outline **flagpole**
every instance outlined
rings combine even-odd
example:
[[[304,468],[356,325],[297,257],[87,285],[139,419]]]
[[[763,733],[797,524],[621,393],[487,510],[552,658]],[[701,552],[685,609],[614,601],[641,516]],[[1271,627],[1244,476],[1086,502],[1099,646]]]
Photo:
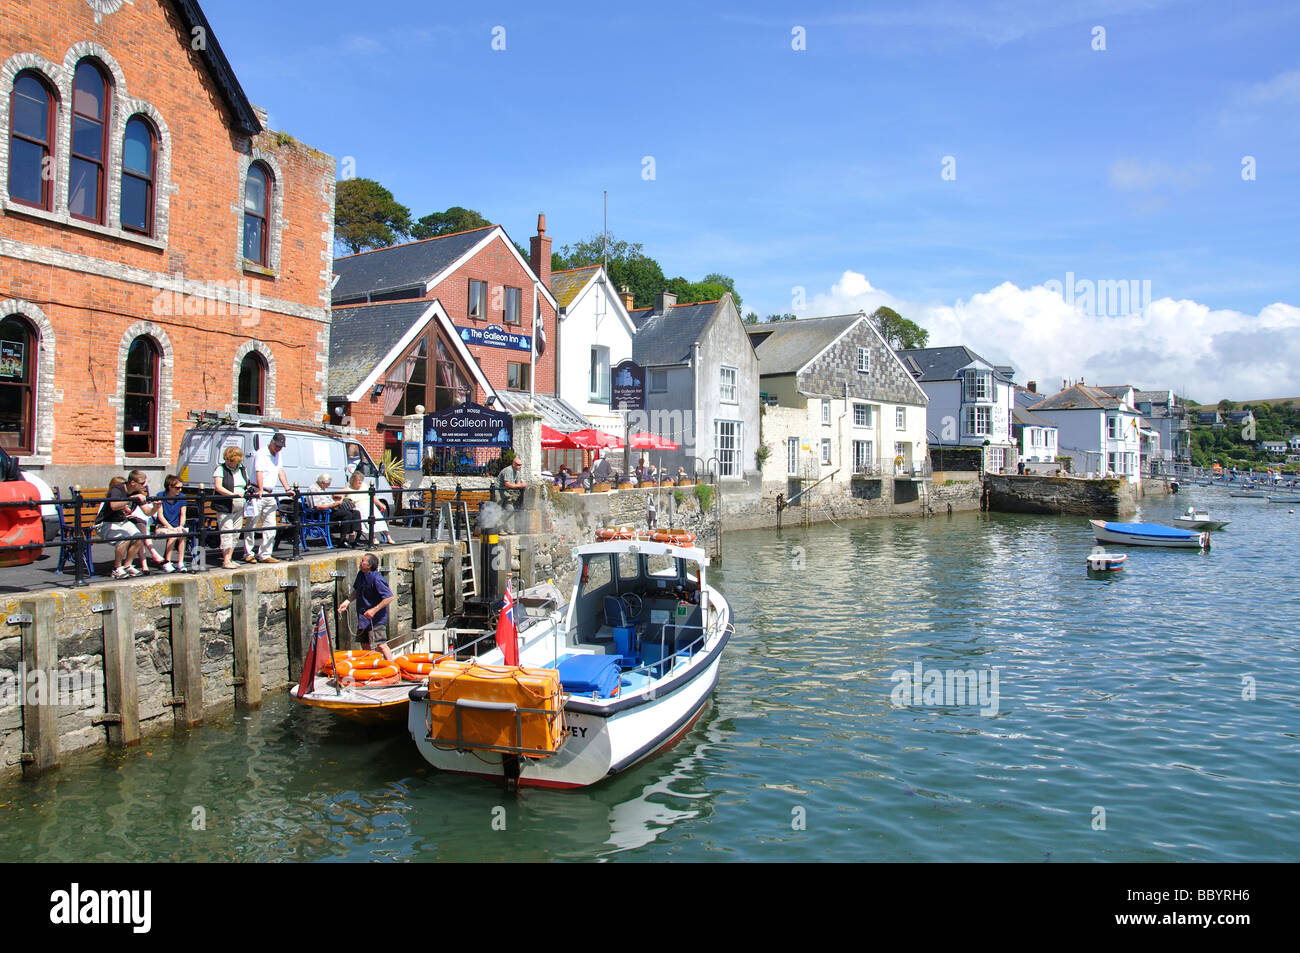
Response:
[[[538,283],[534,279],[533,286],[533,306],[532,329],[532,339],[530,351],[530,404],[535,404],[535,384],[538,326]]]

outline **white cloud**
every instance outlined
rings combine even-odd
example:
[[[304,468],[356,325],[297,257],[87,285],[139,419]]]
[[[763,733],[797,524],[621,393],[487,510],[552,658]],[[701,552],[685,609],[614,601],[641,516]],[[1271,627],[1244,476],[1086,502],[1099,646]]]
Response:
[[[1125,190],[1147,191],[1165,186],[1173,186],[1185,188],[1198,186],[1208,169],[1204,162],[1195,162],[1178,165],[1173,165],[1157,160],[1142,160],[1134,158],[1119,158],[1109,168],[1109,180],[1112,187]]]
[[[1082,295],[1083,279],[1075,279],[1073,303],[1067,303],[1061,291],[1041,284],[1025,290],[1009,282],[955,303],[903,301],[876,287],[861,273],[846,270],[829,291],[812,295],[801,317],[875,310],[885,304],[929,330],[931,346],[966,345],[990,361],[1014,365],[1018,382],[1039,381],[1041,391],[1054,392],[1065,377],[1100,384],[1131,384],[1146,388],[1171,388],[1201,401],[1300,396],[1300,307],[1279,303],[1267,306],[1256,315],[1209,307],[1194,301],[1158,298],[1139,313],[1111,316],[1095,313],[1107,307],[1091,307]]]
[[[1254,104],[1263,103],[1300,103],[1300,68],[1282,73],[1267,81],[1255,84],[1248,88],[1241,97],[1241,102]]]

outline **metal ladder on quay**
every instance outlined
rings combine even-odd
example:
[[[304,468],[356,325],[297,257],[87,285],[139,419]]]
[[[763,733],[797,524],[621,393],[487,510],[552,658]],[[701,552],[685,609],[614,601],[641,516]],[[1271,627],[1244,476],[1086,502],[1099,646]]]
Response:
[[[463,541],[466,545],[466,553],[460,557],[461,588],[462,596],[472,596],[478,593],[479,556],[473,542],[471,521],[468,506],[465,502],[444,501],[440,504],[436,537],[438,542],[449,542],[455,545]]]

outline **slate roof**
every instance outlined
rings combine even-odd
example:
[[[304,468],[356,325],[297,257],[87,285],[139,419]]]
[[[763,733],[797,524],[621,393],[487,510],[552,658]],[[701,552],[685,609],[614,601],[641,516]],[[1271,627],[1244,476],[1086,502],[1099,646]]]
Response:
[[[796,373],[849,328],[864,317],[861,313],[845,315],[778,321],[745,327],[758,358],[760,376],[788,374]]]
[[[1014,390],[1015,405],[1019,407],[1028,408],[1032,407],[1040,403],[1045,399],[1045,395],[1017,386]]]
[[[1139,402],[1148,402],[1154,404],[1164,404],[1172,401],[1169,390],[1165,389],[1163,390],[1135,390],[1135,400]]]
[[[577,410],[558,396],[537,394],[532,397],[535,411],[542,417],[545,424],[563,433],[568,433],[596,426]],[[530,398],[529,393],[498,390],[497,395],[499,406],[513,415],[524,411]]]
[[[1011,378],[1003,367],[994,367],[992,363],[964,345],[955,346],[898,350],[898,355],[917,380],[923,382],[949,381],[958,379],[958,370],[977,360],[993,368],[995,377],[1010,384]]]
[[[197,0],[173,0],[172,4],[184,25],[184,38],[188,44],[191,37],[202,36],[207,39],[197,51],[215,82],[221,97],[230,111],[236,129],[249,137],[264,131],[255,110],[245,94],[206,17]]]
[[[333,270],[338,279],[332,293],[333,304],[367,301],[368,296],[409,290],[411,297],[424,295],[424,285],[480,242],[496,225],[464,232],[422,240],[337,258],[333,261]]]
[[[1056,428],[1056,424],[1020,406],[1016,406],[1013,410],[1013,418],[1015,423],[1020,425],[1041,427],[1048,428]]]
[[[349,394],[357,388],[400,339],[435,303],[429,300],[409,301],[333,309],[331,313],[328,397],[340,397]]]
[[[1100,388],[1082,384],[1076,384],[1043,401],[1034,405],[1034,411],[1039,412],[1050,410],[1100,409],[1117,409],[1120,405],[1119,399]]]
[[[636,310],[629,313],[638,330],[633,339],[633,360],[643,366],[677,364],[684,363],[690,356],[691,345],[702,337],[705,330],[716,314],[721,301],[713,301],[691,304],[673,305],[666,314],[649,308]]]
[[[597,264],[569,270],[552,272],[550,283],[550,289],[558,303],[559,307],[567,308],[582,289],[601,266]]]

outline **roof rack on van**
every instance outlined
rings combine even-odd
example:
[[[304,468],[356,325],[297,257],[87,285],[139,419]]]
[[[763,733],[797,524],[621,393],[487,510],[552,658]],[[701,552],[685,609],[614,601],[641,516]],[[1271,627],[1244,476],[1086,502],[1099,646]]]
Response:
[[[209,411],[190,411],[188,417],[195,422],[195,427],[223,427],[228,428],[251,427],[281,428],[332,436],[344,436],[365,434],[369,432],[360,428],[339,426],[318,421],[302,421],[228,412],[220,413]]]

